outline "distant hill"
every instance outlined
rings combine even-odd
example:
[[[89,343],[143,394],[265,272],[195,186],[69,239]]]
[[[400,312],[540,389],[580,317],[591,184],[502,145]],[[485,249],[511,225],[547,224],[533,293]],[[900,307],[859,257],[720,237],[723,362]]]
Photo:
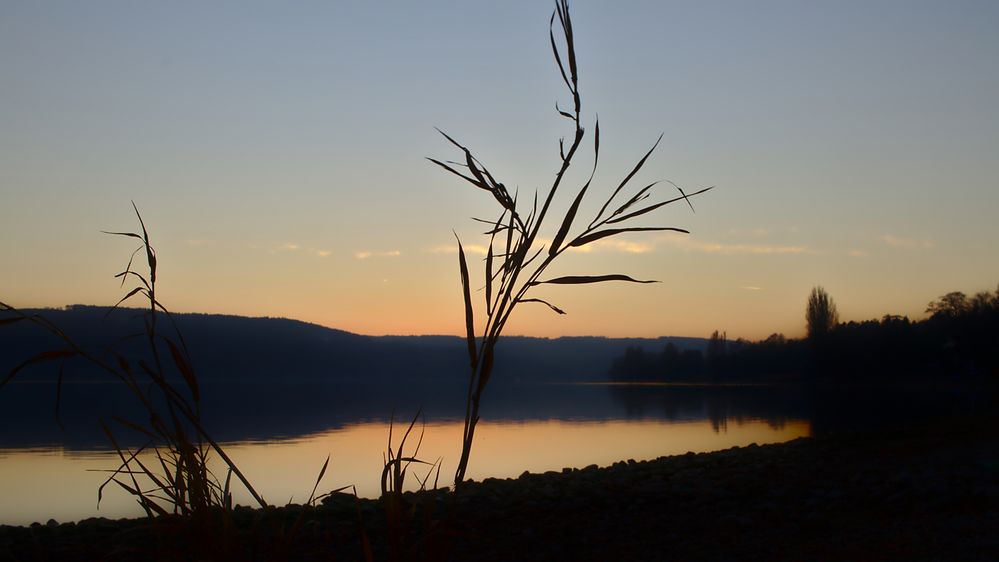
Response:
[[[202,380],[233,381],[303,380],[365,382],[432,382],[466,379],[468,364],[464,340],[454,336],[366,336],[285,318],[253,318],[225,315],[185,313],[172,315],[188,346],[195,368]],[[659,352],[669,341],[681,349],[704,349],[707,341],[701,338],[622,338],[582,337],[540,338],[513,336],[503,338],[498,346],[494,381],[593,381],[607,380],[611,362],[631,346]],[[32,309],[24,312],[41,314],[85,347],[99,353],[110,346],[127,357],[140,358],[146,352],[142,321],[145,310],[124,308],[107,314],[107,307],[74,305],[61,309]],[[59,341],[36,326],[24,322],[0,327],[0,374],[36,353],[59,348]],[[25,375],[32,377],[52,377],[57,370],[46,364]],[[171,325],[163,314],[158,316],[159,333],[173,336]],[[83,365],[70,365],[85,376],[97,376]]]

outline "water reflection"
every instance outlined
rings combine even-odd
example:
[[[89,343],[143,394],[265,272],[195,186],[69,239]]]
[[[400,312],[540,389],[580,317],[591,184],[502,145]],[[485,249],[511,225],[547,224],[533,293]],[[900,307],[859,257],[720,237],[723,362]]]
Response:
[[[624,459],[650,459],[665,455],[716,450],[753,443],[781,442],[811,433],[807,421],[793,420],[778,429],[765,422],[735,422],[721,432],[709,421],[616,420],[596,421],[535,420],[531,421],[481,423],[468,473],[472,479],[515,477],[524,471],[538,472],[597,464],[603,466]],[[361,496],[377,497],[383,453],[389,430],[388,422],[364,422],[299,438],[272,442],[228,443],[225,448],[268,501],[277,504],[306,500],[326,454],[333,454],[321,490],[352,484]],[[94,516],[117,517],[142,515],[141,509],[121,490],[107,489],[99,512],[96,508],[97,489],[117,460],[110,452],[24,449],[0,451],[0,496],[5,500],[0,510],[0,524],[28,524],[53,517],[62,522]],[[419,457],[432,461],[442,457],[441,484],[448,485],[460,447],[461,421],[427,424]],[[237,503],[252,504],[248,495],[237,489],[234,495]],[[422,478],[426,469],[416,470]]]
[[[543,471],[695,451],[708,451],[756,442],[777,442],[805,435],[896,425],[991,407],[990,396],[957,386],[686,385],[500,384],[490,388],[483,401],[484,420],[479,429],[469,469],[471,478],[516,476],[525,470]],[[333,454],[325,488],[354,484],[362,495],[375,495],[391,415],[406,421],[422,406],[428,425],[421,456],[431,461],[443,457],[442,483],[449,481],[460,444],[463,389],[455,385],[380,386],[302,381],[268,385],[219,381],[203,385],[204,422],[270,502],[279,503],[306,498],[326,454]],[[64,384],[61,402],[61,426],[54,420],[54,384],[14,383],[0,393],[0,523],[77,519],[95,515],[116,516],[140,514],[132,499],[115,489],[96,512],[96,489],[115,465],[97,421],[116,415],[127,418],[141,415],[118,384]],[[123,431],[118,437],[127,448],[141,445],[144,441]]]
[[[409,417],[420,407],[428,419],[440,422],[463,419],[464,389],[456,385],[381,386],[343,383],[335,385],[306,381],[277,384],[214,382],[202,384],[204,420],[217,439],[228,442],[285,440],[369,421],[388,421],[394,412],[399,419]],[[771,388],[734,389],[730,387],[566,384],[497,384],[482,398],[485,418],[498,421],[660,419],[673,421],[710,420],[720,430],[729,418],[765,420],[778,425],[789,417],[807,419],[795,401]],[[54,384],[33,383],[11,385],[0,392],[0,447],[64,447],[76,450],[107,448],[107,441],[98,422],[116,416],[128,419],[144,415],[124,388],[114,384],[64,384],[60,407],[61,428],[54,415]],[[119,437],[131,446],[142,444],[141,438],[124,433]]]

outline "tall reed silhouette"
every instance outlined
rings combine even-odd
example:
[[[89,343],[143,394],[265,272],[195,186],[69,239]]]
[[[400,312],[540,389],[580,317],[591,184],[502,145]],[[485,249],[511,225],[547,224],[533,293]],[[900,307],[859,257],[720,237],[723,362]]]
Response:
[[[547,243],[538,236],[548,224],[551,205],[584,139],[573,28],[567,0],[558,0],[550,20],[550,36],[552,52],[562,79],[572,98],[572,109],[567,111],[555,106],[559,115],[571,121],[573,126],[572,140],[566,148],[564,137],[559,142],[560,166],[538,209],[539,193],[535,192],[532,202],[526,204],[493,175],[470,150],[439,129],[442,135],[463,153],[463,162],[428,160],[491,195],[502,209],[496,220],[473,219],[488,225],[489,244],[485,260],[485,325],[480,336],[476,336],[468,265],[460,238],[458,242],[459,267],[464,300],[466,336],[470,367],[461,454],[455,475],[456,486],[463,482],[479,417],[480,400],[493,372],[495,347],[513,310],[521,303],[540,303],[559,314],[566,314],[563,310],[544,299],[528,296],[534,288],[543,285],[574,285],[618,281],[637,283],[652,283],[657,281],[635,279],[622,274],[578,275],[541,279],[550,264],[570,248],[579,248],[625,233],[659,231],[690,233],[682,228],[663,226],[631,226],[633,220],[672,203],[683,200],[693,209],[688,198],[707,192],[711,186],[688,194],[671,182],[679,196],[651,203],[652,188],[660,182],[649,183],[626,198],[622,193],[661,141],[662,135],[614,189],[591,222],[577,224],[577,214],[595,175],[600,149],[599,122],[595,123],[593,137],[593,163],[589,178],[582,184],[561,220],[553,238]],[[556,20],[562,41],[561,47],[556,40]]]

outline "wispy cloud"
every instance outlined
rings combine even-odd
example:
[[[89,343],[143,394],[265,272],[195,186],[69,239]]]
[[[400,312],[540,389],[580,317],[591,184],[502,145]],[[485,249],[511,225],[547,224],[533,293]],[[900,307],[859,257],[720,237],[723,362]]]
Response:
[[[897,236],[890,234],[885,234],[880,237],[881,241],[890,247],[896,248],[913,249],[929,249],[934,247],[934,243],[929,240],[921,240],[905,237]]]
[[[354,257],[359,260],[365,260],[371,258],[380,258],[397,257],[401,255],[401,251],[397,250],[392,250],[390,251],[382,251],[378,252],[374,251],[361,251],[355,252]]]
[[[458,245],[439,245],[441,246],[436,246],[430,249],[429,252],[435,254],[458,254]],[[486,255],[488,251],[486,246],[474,244],[468,245],[462,245],[462,246],[466,254],[475,254]]]
[[[573,247],[568,250],[574,252],[589,253],[595,251],[607,251],[636,254],[641,254],[653,252],[655,248],[654,244],[622,240],[602,240],[580,247]]]
[[[789,255],[813,253],[808,247],[798,245],[750,244],[730,244],[701,241],[690,238],[670,238],[670,244],[683,250],[697,252],[726,255]]]
[[[727,231],[727,235],[739,237],[751,237],[762,238],[775,236],[790,235],[797,234],[799,230],[798,226],[791,225],[789,226],[761,227],[731,228]]]
[[[251,245],[250,248],[259,251],[263,251],[270,255],[274,255],[284,253],[312,256],[321,258],[325,258],[330,256],[334,253],[329,250],[316,248],[306,247],[296,243],[289,242],[283,244],[271,246],[263,246]]]
[[[758,237],[765,237],[771,234],[771,230],[767,228],[757,227],[759,228],[744,229],[732,228],[734,229],[729,229],[728,234],[734,236],[744,236],[748,235]]]
[[[765,289],[764,288],[756,286],[743,286],[741,287],[743,290],[752,291],[762,291]]]
[[[634,254],[643,254],[655,252],[658,246],[664,244],[686,251],[727,255],[748,254],[764,255],[769,254],[805,254],[814,252],[805,246],[797,245],[753,244],[729,244],[699,241],[684,237],[663,237],[651,242],[639,242],[628,240],[602,240],[580,247],[569,248],[570,252],[588,253],[597,252],[614,252]],[[486,255],[488,247],[480,245],[463,245],[466,254]],[[430,253],[441,254],[445,253],[452,254],[457,253],[457,245],[451,246],[437,246],[430,249]],[[550,245],[551,241],[546,239],[539,239],[538,247]]]
[[[284,252],[296,252],[301,248],[297,243],[283,243],[285,244],[263,246],[257,245],[250,245],[249,248],[258,251],[262,251],[272,255]]]
[[[866,251],[858,249],[853,249],[848,252],[848,256],[853,257],[865,257],[869,255]]]

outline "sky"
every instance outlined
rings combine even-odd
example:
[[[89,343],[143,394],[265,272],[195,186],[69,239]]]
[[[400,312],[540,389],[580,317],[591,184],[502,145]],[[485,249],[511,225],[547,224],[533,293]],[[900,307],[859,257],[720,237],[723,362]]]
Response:
[[[553,5],[547,2],[154,2],[0,1],[0,301],[19,307],[112,304],[125,293],[112,276],[124,267],[135,244],[100,232],[137,229],[132,200],[146,221],[159,256],[159,297],[170,310],[293,318],[365,334],[461,334],[464,322],[454,231],[468,248],[474,287],[483,285],[482,227],[470,219],[497,215],[495,200],[425,160],[462,157],[434,130],[437,126],[470,147],[498,179],[524,196],[548,187],[559,165],[558,140],[573,130],[554,108],[571,104],[551,55],[547,28]],[[845,320],[865,320],[897,313],[920,319],[928,302],[949,291],[996,290],[999,274],[994,242],[999,236],[999,2],[847,1],[830,2],[572,2],[583,114],[588,136],[555,207],[563,213],[593,165],[589,134],[599,114],[601,159],[583,215],[589,217],[662,133],[664,139],[634,181],[670,180],[688,191],[717,185],[688,206],[670,205],[650,215],[643,225],[684,227],[690,235],[652,232],[614,239],[559,258],[552,275],[622,273],[662,283],[537,287],[532,293],[568,311],[564,317],[529,302],[513,313],[508,335],[707,336],[714,330],[755,340],[776,332],[803,336],[805,303],[812,286],[824,286]],[[676,194],[663,182],[658,198]]]

